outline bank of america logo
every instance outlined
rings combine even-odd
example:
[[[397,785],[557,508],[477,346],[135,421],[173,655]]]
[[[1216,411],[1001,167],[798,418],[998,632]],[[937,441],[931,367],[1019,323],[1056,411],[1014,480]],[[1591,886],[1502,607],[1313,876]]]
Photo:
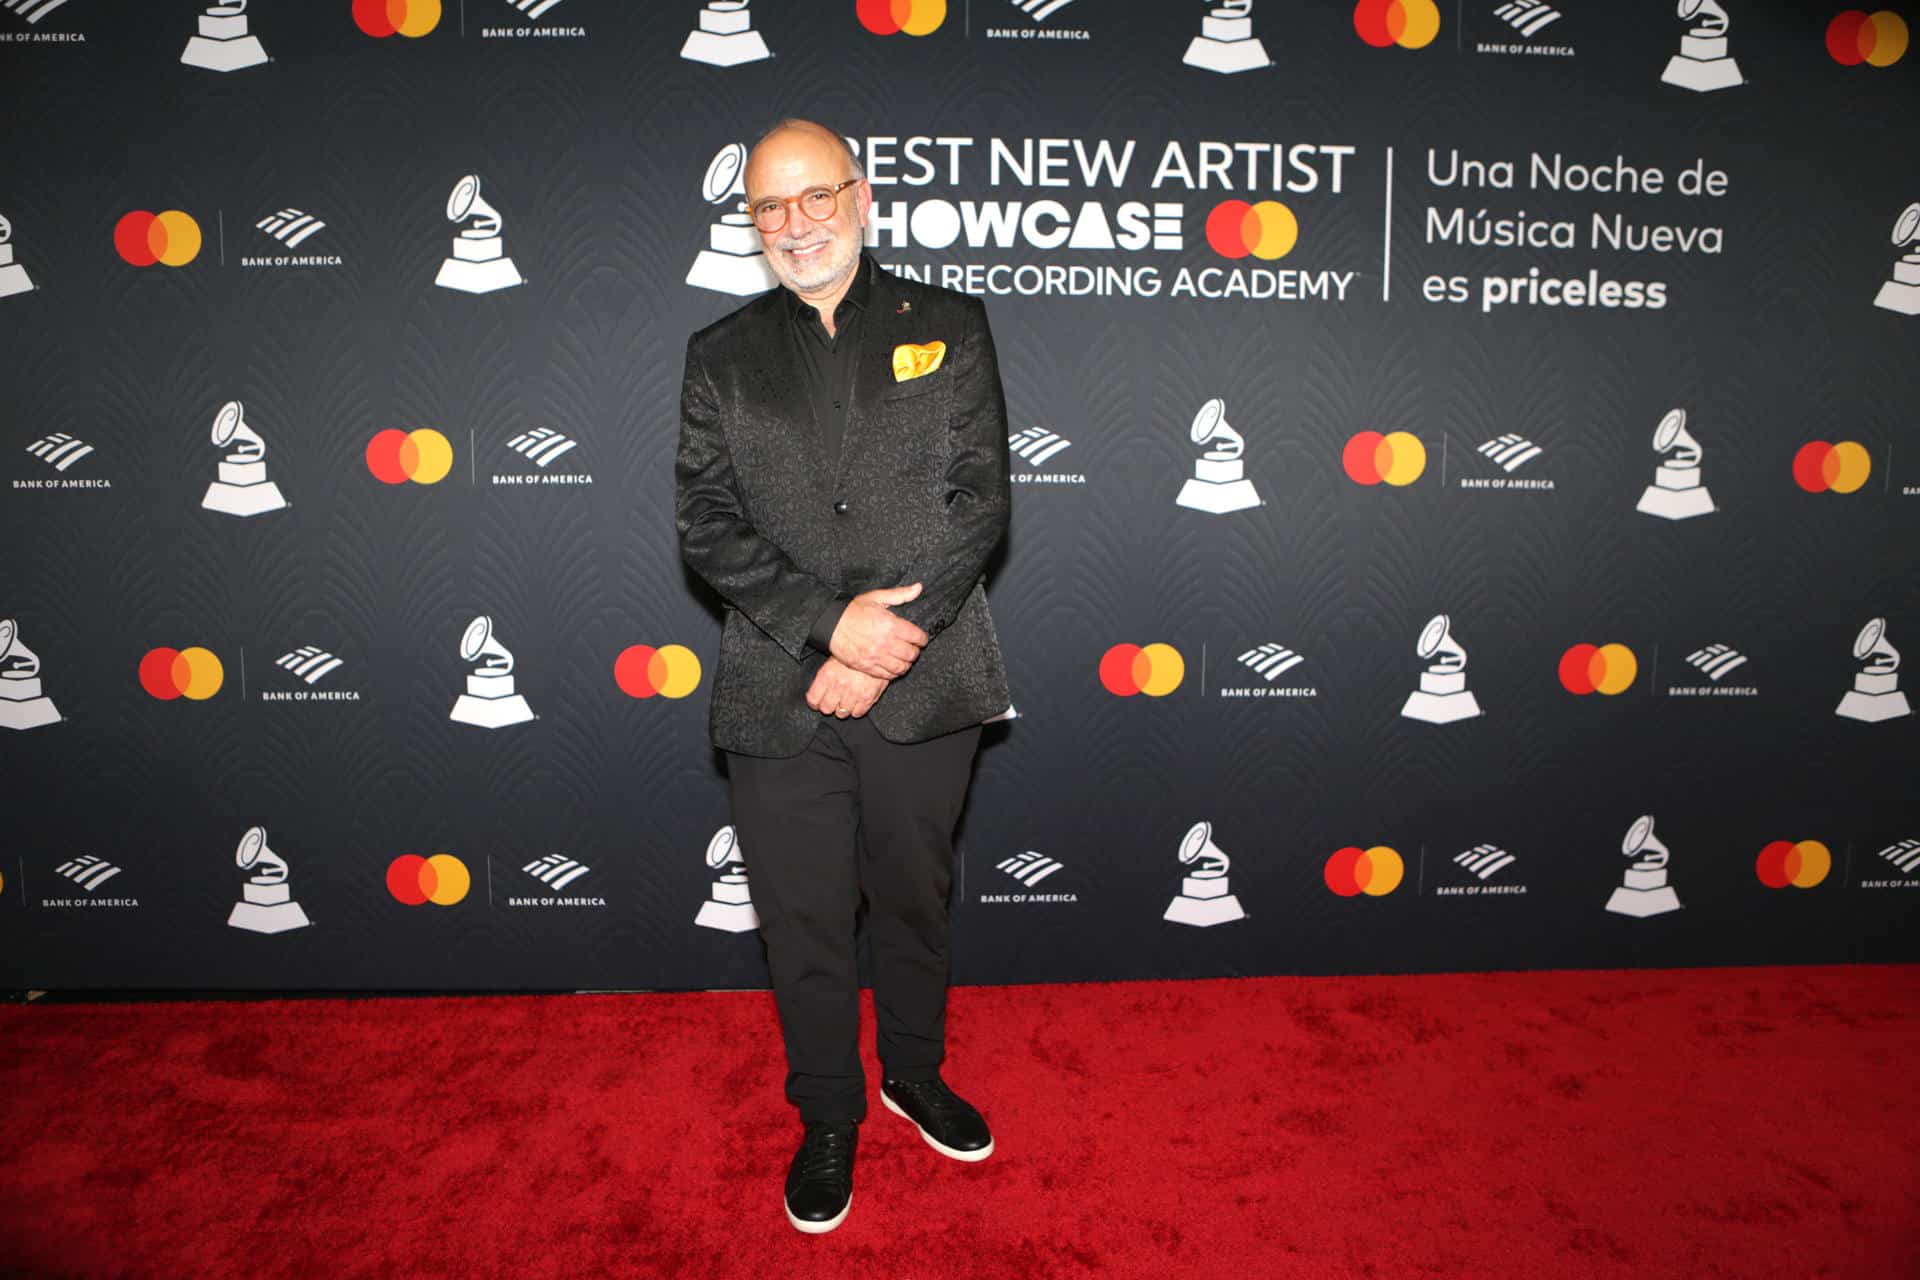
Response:
[[[1528,440],[1516,434],[1505,434],[1481,444],[1477,451],[1487,457],[1510,474],[1542,454],[1543,450]]]
[[[513,7],[522,13],[531,20],[537,21],[547,12],[559,4],[562,0],[509,0]]]
[[[1055,433],[1038,426],[1028,428],[1008,438],[1010,450],[1037,468],[1071,445],[1071,441]]]
[[[1511,0],[1495,8],[1494,14],[1524,36],[1531,37],[1564,15],[1549,5],[1535,0]]]
[[[324,221],[297,209],[287,208],[256,222],[256,227],[291,248],[297,247],[326,226]]]
[[[1070,4],[1073,0],[1012,0],[1013,4],[1036,22],[1044,22],[1056,12]]]
[[[1688,655],[1686,661],[1717,683],[1734,670],[1747,662],[1747,658],[1727,645],[1715,643],[1704,647]]]
[[[1270,682],[1304,661],[1303,656],[1274,641],[1256,647],[1240,655],[1238,660]]]
[[[37,23],[49,14],[63,5],[67,0],[4,0],[5,8],[23,18],[29,23]]]
[[[540,427],[531,429],[509,440],[508,446],[544,468],[577,446],[578,442],[550,428]]]
[[[94,451],[92,446],[67,433],[54,432],[27,446],[25,450],[63,472],[75,463]]]
[[[90,892],[96,890],[107,881],[120,873],[123,869],[92,855],[81,855],[62,864],[56,868],[57,873],[78,884]]]
[[[310,685],[314,685],[344,664],[341,660],[315,646],[302,646],[276,659],[276,665],[288,671]]]
[[[1493,844],[1480,844],[1453,857],[1454,862],[1484,881],[1516,861],[1515,857]]]
[[[1888,861],[1905,873],[1912,874],[1920,865],[1920,840],[1904,839],[1879,851],[1878,856]]]
[[[996,867],[1031,888],[1049,876],[1064,868],[1062,864],[1031,850],[1000,861]]]
[[[561,891],[591,870],[588,866],[557,852],[525,865],[522,870],[557,891]]]

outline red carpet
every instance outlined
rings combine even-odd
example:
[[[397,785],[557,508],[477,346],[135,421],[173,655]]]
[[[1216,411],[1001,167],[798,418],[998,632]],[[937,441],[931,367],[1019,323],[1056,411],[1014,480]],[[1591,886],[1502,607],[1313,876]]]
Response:
[[[7,1275],[245,1276],[788,1277],[1358,1276],[1907,1277],[1920,1275],[1920,971],[1908,966],[1305,979],[959,989],[953,995],[948,1080],[981,1104],[996,1128],[997,1154],[978,1166],[945,1161],[875,1101],[863,1131],[852,1216],[835,1234],[803,1238],[783,1220],[779,1183],[799,1130],[779,1096],[782,1071],[771,999],[762,993],[8,1006],[0,1010],[0,1271]]]

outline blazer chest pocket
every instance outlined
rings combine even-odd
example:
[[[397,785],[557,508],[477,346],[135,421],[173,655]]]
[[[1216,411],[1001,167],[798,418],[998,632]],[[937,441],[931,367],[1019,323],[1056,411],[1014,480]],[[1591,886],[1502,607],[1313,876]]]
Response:
[[[893,401],[909,399],[930,394],[947,385],[951,378],[943,375],[944,371],[938,370],[895,385],[884,390],[879,397],[882,401]]]

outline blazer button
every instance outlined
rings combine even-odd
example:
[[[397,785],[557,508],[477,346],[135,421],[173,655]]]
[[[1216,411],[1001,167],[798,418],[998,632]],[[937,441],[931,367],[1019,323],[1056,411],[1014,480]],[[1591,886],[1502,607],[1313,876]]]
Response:
[[[846,501],[842,500],[835,500],[832,505],[832,509],[835,514],[843,515],[847,513],[848,509],[848,505]]]

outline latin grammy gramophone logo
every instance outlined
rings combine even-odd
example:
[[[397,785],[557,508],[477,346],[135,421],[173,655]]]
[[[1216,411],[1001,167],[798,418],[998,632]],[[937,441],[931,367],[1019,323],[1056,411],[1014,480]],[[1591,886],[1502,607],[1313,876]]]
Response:
[[[285,508],[288,504],[276,485],[266,476],[264,440],[245,423],[241,401],[226,402],[217,413],[211,428],[211,442],[224,452],[218,466],[217,478],[209,485],[201,504],[203,509],[243,517],[249,517]]]
[[[1646,487],[1636,507],[1638,512],[1673,521],[1688,519],[1713,513],[1716,509],[1701,477],[1702,447],[1686,428],[1687,416],[1684,409],[1674,408],[1662,417],[1653,436],[1653,451],[1661,457],[1652,483]]]
[[[1182,839],[1178,851],[1179,863],[1195,868],[1183,877],[1180,893],[1174,897],[1163,916],[1166,921],[1199,927],[1208,927],[1244,919],[1247,915],[1230,889],[1228,879],[1231,859],[1211,841],[1211,823],[1203,821],[1195,824]]]
[[[696,27],[688,36],[680,51],[683,59],[721,67],[729,67],[769,58],[771,54],[760,33],[753,29],[748,0],[710,0],[700,11]]]
[[[1641,918],[1678,910],[1681,904],[1674,889],[1668,883],[1669,850],[1654,834],[1654,817],[1646,814],[1635,821],[1622,841],[1621,852],[1634,860],[1625,871],[1623,885],[1615,889],[1605,907],[1608,912]]]
[[[1401,711],[1401,716],[1433,724],[1445,724],[1480,716],[1482,711],[1474,695],[1466,686],[1467,655],[1465,649],[1452,635],[1449,615],[1442,614],[1432,617],[1417,638],[1416,655],[1427,664],[1420,674],[1418,687],[1410,693]]]
[[[480,176],[468,173],[456,183],[447,200],[446,217],[451,223],[466,224],[453,238],[449,257],[444,260],[435,280],[435,285],[473,294],[484,294],[525,284],[512,259],[505,255],[502,236],[503,219],[498,211],[480,195]]]
[[[1182,60],[1184,65],[1224,74],[1230,74],[1273,65],[1262,43],[1252,30],[1252,0],[1217,0],[1202,19],[1201,33],[1192,39]]]
[[[266,844],[267,834],[263,826],[253,826],[245,832],[236,849],[235,860],[238,867],[252,873],[242,886],[242,899],[233,906],[227,922],[229,926],[257,933],[274,934],[306,927],[311,923],[304,911],[291,897],[288,864]]]
[[[38,655],[21,641],[17,620],[0,618],[0,728],[22,730],[40,727],[55,722],[61,718],[51,699],[44,693],[40,677],[41,664]]]
[[[684,280],[688,285],[741,297],[764,292],[777,285],[757,232],[746,210],[743,174],[748,152],[742,143],[728,143],[715,154],[702,181],[702,198],[716,209],[733,201],[734,208],[721,214],[709,229],[708,246],[700,251]]]
[[[250,33],[247,16],[248,0],[224,0],[211,6],[198,17],[197,32],[188,42],[180,58],[181,64],[219,72],[229,72],[263,64],[269,59],[258,38]]]
[[[734,826],[728,825],[719,829],[710,840],[704,855],[706,866],[721,873],[712,885],[710,898],[702,904],[695,921],[697,926],[734,933],[748,932],[759,928],[759,919],[751,901],[746,868]]]
[[[0,298],[35,290],[35,286],[24,266],[15,261],[12,242],[12,225],[4,215],[0,215]]]
[[[466,677],[466,691],[459,696],[450,713],[450,720],[489,729],[495,729],[529,721],[535,718],[523,696],[516,692],[513,674],[515,664],[513,656],[494,636],[490,617],[483,615],[475,618],[464,631],[459,646],[460,657],[466,662],[480,665]]]
[[[1202,405],[1190,426],[1190,442],[1204,450],[1194,464],[1194,475],[1186,480],[1176,499],[1176,506],[1217,515],[1260,506],[1261,501],[1251,481],[1246,478],[1243,456],[1245,446],[1244,437],[1225,420],[1223,399],[1213,398]]]
[[[1920,314],[1920,201],[1906,207],[1896,221],[1891,237],[1894,247],[1905,251],[1894,264],[1889,279],[1883,283],[1874,301],[1875,306],[1909,316]],[[5,295],[4,278],[0,276],[0,295]]]
[[[1878,722],[1907,716],[1912,713],[1906,695],[1898,686],[1900,654],[1888,640],[1886,619],[1876,617],[1868,621],[1858,634],[1852,648],[1852,657],[1862,665],[1854,676],[1853,687],[1843,697],[1835,711],[1837,716],[1866,722]]]
[[[1718,0],[1678,0],[1677,17],[1688,25],[1681,38],[1679,52],[1670,59],[1661,77],[1662,82],[1697,92],[1715,91],[1744,84],[1744,79],[1728,48],[1729,16]]]

